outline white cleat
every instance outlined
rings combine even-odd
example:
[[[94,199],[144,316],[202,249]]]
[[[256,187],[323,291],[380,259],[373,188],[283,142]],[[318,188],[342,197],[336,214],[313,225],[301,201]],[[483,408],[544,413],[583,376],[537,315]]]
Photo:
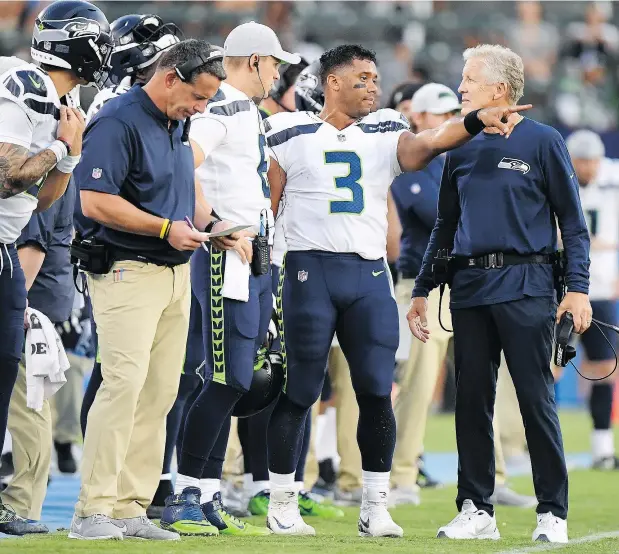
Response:
[[[461,540],[470,539],[485,539],[496,540],[500,539],[500,534],[496,524],[496,520],[494,516],[490,516],[487,512],[477,509],[473,502],[468,499],[463,502],[461,512],[448,524],[440,528],[437,533],[437,538],[445,538]]]
[[[403,537],[403,529],[394,522],[386,506],[376,506],[366,509],[362,509],[360,515],[358,522],[358,533],[360,537],[383,537],[398,538]]]
[[[394,522],[388,510],[388,493],[383,491],[364,490],[363,497],[358,524],[358,533],[360,537],[385,537],[398,538],[403,536],[403,529]]]
[[[567,521],[555,516],[550,512],[541,514],[537,514],[537,527],[532,535],[532,540],[535,541],[555,543],[568,543]]]
[[[298,491],[291,489],[288,491],[271,491],[267,517],[267,527],[271,530],[273,534],[284,535],[295,535],[314,536],[316,533],[314,528],[305,523],[300,514],[298,503]]]

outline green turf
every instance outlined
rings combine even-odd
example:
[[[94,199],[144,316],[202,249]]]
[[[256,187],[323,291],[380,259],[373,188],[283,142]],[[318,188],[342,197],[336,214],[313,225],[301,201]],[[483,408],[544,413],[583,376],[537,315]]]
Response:
[[[405,530],[404,539],[360,539],[356,533],[357,509],[346,509],[346,517],[338,521],[307,518],[316,528],[318,537],[283,537],[279,536],[242,538],[238,537],[186,538],[177,543],[158,543],[126,540],[122,542],[75,541],[67,539],[65,533],[57,533],[51,536],[0,540],[0,552],[63,553],[80,553],[93,552],[151,554],[204,551],[245,554],[295,553],[330,552],[345,554],[378,553],[474,553],[499,552],[533,546],[530,538],[535,522],[534,511],[515,508],[497,508],[497,518],[502,539],[498,541],[453,542],[434,538],[437,528],[446,523],[455,515],[454,497],[455,488],[449,487],[440,490],[423,491],[421,506],[399,508],[392,511],[394,518]],[[571,539],[597,533],[619,530],[619,512],[616,499],[619,489],[619,474],[588,471],[579,471],[571,474],[569,531]],[[603,541],[574,545],[564,549],[576,552],[597,553],[619,552],[619,539],[608,539]],[[532,493],[531,478],[513,479],[514,488],[523,493]],[[259,524],[262,519],[252,518]]]

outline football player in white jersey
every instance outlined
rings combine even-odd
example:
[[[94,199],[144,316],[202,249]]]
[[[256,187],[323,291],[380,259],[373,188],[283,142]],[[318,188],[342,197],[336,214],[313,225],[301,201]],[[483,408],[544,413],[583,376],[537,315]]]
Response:
[[[344,45],[328,51],[320,57],[320,79],[325,90],[325,104],[319,116],[309,112],[275,114],[266,120],[267,142],[273,153],[268,179],[272,186],[272,209],[276,212],[285,185],[285,231],[287,248],[279,304],[287,379],[270,422],[268,441],[271,499],[266,522],[276,534],[315,534],[314,529],[302,521],[294,488],[294,471],[298,458],[300,432],[308,413],[322,389],[328,352],[335,332],[348,362],[360,412],[357,433],[363,468],[363,497],[358,527],[360,536],[402,537],[403,530],[393,522],[387,508],[391,464],[395,442],[395,423],[390,396],[399,337],[398,314],[388,269],[385,263],[387,226],[387,193],[390,182],[402,172],[420,169],[441,152],[463,144],[489,125],[508,137],[512,128],[501,119],[528,106],[483,110],[465,118],[455,117],[437,128],[415,135],[409,132],[409,122],[396,111],[384,109],[371,113],[377,94],[376,54],[360,46]]]
[[[617,299],[619,292],[619,269],[617,255],[619,248],[619,160],[612,160],[605,157],[605,148],[598,134],[588,130],[579,130],[570,135],[566,142],[580,186],[580,198],[591,238],[590,295],[594,319],[617,325]],[[613,393],[617,371],[608,378],[592,383],[589,401],[589,408],[593,424],[591,439],[593,468],[619,470],[619,459],[616,455],[611,420]],[[585,375],[600,379],[612,372],[615,365],[615,354],[611,345],[617,350],[616,333],[601,326],[601,329],[591,329],[580,338],[585,354],[581,369]]]
[[[67,104],[71,103],[70,93],[77,85],[103,81],[111,47],[111,36],[108,22],[100,9],[82,0],[63,0],[50,5],[39,14],[35,22],[32,41],[31,56],[39,65],[25,63],[14,66],[0,76],[0,306],[0,375],[0,443],[4,440],[9,402],[21,355],[24,337],[24,311],[26,307],[25,276],[18,259],[15,243],[34,210],[43,211],[65,192],[71,174],[80,158],[84,120],[79,109],[61,104],[61,98],[67,97]],[[0,532],[15,534],[31,532],[28,524],[0,503]]]
[[[218,528],[220,534],[268,535],[268,529],[252,526],[235,519],[221,504],[221,474],[232,414],[236,403],[250,387],[253,375],[254,358],[266,335],[273,308],[268,247],[261,247],[266,256],[257,258],[258,264],[252,263],[252,245],[245,238],[238,242],[247,245],[247,252],[222,252],[211,247],[197,251],[191,261],[192,289],[201,306],[206,360],[205,376],[209,382],[203,389],[187,415],[175,488],[174,510],[165,508],[161,525],[184,534],[204,534],[205,519]],[[301,57],[284,51],[272,29],[253,21],[238,26],[230,32],[224,44],[224,62],[227,78],[202,114],[193,117],[189,136],[201,162],[196,172],[196,177],[215,212],[222,218],[235,224],[250,226],[249,238],[258,235],[253,244],[263,244],[273,226],[269,185],[267,179],[268,161],[264,131],[258,105],[268,94],[279,74],[278,69],[282,62],[297,64]],[[196,499],[202,503],[202,511],[195,509]]]

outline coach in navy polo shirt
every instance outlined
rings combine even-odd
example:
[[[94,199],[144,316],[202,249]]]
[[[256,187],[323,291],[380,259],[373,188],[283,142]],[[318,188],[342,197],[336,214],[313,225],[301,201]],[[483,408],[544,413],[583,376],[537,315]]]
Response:
[[[438,217],[415,286],[408,318],[412,333],[425,343],[429,336],[426,315],[428,293],[434,286],[431,267],[438,249],[445,249],[456,257],[455,272],[450,288],[457,388],[456,401],[456,430],[459,459],[457,506],[461,514],[439,530],[438,536],[456,539],[499,539],[491,498],[495,485],[492,425],[497,374],[502,349],[517,393],[526,433],[537,500],[537,523],[532,540],[567,543],[568,480],[550,365],[553,342],[553,323],[566,311],[573,315],[575,331],[580,334],[589,328],[592,314],[589,298],[589,236],[579,199],[578,184],[565,143],[557,130],[517,114],[511,114],[515,126],[507,139],[488,128],[465,145],[448,153],[439,192]],[[502,46],[482,45],[466,51],[462,83],[462,112],[466,114],[483,107],[512,104],[524,94],[524,71],[521,57]],[[567,258],[566,280],[567,293],[556,309],[551,254],[557,250],[557,222]]]
[[[209,236],[190,228],[183,218],[190,217],[197,229],[204,229],[215,220],[194,180],[194,159],[185,128],[185,119],[203,111],[225,77],[221,54],[204,41],[191,39],[165,50],[151,81],[107,102],[86,128],[82,160],[75,173],[84,216],[92,221],[83,226],[82,238],[92,238],[106,246],[115,262],[107,274],[88,274],[88,285],[96,324],[103,380],[88,416],[82,464],[82,485],[69,535],[70,539],[137,538],[174,541],[179,535],[157,528],[144,516],[159,483],[166,435],[164,421],[176,397],[187,337],[190,301],[189,257]]]

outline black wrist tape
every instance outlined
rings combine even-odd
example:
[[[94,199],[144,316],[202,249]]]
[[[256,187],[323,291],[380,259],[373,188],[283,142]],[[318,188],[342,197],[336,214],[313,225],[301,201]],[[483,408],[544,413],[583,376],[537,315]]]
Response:
[[[474,136],[480,133],[485,127],[484,123],[478,118],[478,113],[480,109],[469,112],[464,118],[464,125],[466,130],[469,134]]]

